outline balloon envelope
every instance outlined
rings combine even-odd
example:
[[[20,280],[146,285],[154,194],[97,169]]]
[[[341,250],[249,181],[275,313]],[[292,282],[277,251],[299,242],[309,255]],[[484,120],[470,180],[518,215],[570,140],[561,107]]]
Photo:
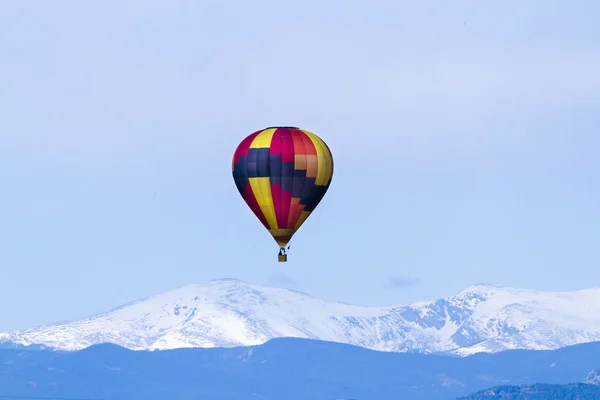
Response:
[[[333,174],[333,159],[330,149],[323,140],[313,133],[306,130],[293,127],[273,127],[257,131],[246,137],[238,146],[234,154],[232,164],[233,177],[238,190],[247,204],[280,246],[284,247],[320,202],[329,188]]]

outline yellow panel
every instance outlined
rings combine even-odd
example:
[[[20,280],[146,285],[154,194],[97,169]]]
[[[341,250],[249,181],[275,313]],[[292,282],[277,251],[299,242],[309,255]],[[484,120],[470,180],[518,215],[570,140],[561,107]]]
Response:
[[[253,140],[249,148],[270,148],[271,143],[273,135],[277,128],[272,128],[270,129],[266,129],[259,133]]]
[[[332,175],[333,171],[333,161],[332,156],[329,150],[325,144],[322,139],[313,134],[316,140],[321,144],[323,152],[323,159],[322,159],[324,166],[324,177],[322,182],[326,186],[328,182]]]
[[[266,219],[271,229],[278,229],[274,206],[271,194],[270,177],[260,177],[258,178],[249,178],[250,185],[255,196],[258,204]]]
[[[305,221],[311,213],[310,211],[303,211],[300,216],[294,228],[296,230],[300,228],[300,227]]]
[[[316,178],[315,185],[326,186],[329,180],[332,170],[332,158],[330,153],[325,145],[321,139],[313,133],[306,130],[300,130],[303,132],[310,138],[314,145],[317,153],[318,165],[317,177]]]
[[[258,204],[266,219],[271,229],[278,229],[271,190],[270,179],[269,177],[259,177],[257,178],[249,178],[250,184]],[[269,148],[276,128],[270,128],[262,131],[254,138],[249,148]]]

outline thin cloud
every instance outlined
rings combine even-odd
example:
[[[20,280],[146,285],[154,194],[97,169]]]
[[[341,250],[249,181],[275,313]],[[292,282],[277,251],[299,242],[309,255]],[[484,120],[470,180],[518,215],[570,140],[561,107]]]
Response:
[[[403,288],[416,286],[422,284],[421,280],[415,277],[411,276],[393,276],[389,278],[389,282],[392,287],[399,288]]]

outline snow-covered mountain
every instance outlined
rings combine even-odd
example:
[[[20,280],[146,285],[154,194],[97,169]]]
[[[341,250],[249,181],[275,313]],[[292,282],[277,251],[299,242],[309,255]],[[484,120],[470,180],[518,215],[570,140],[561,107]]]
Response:
[[[116,309],[81,320],[44,326],[24,331],[0,334],[0,342],[24,345],[36,344],[64,350],[77,350],[97,343],[109,342],[133,349],[168,349],[186,347],[221,347],[255,345],[276,337],[299,337],[346,343],[382,351],[405,352],[448,352],[465,355],[481,352],[496,352],[509,349],[553,349],[569,345],[600,340],[600,288],[563,293],[539,291],[482,285],[475,285],[453,296],[435,301],[388,307],[365,307],[327,301],[293,290],[258,286],[230,278],[184,287],[128,304]]]

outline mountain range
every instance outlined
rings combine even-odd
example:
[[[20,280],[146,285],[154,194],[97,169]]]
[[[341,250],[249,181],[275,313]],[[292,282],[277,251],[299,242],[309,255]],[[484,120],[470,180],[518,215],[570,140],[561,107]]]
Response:
[[[594,386],[550,386],[579,381],[600,365],[600,343],[583,344],[550,351],[514,350],[490,354],[477,354],[465,357],[443,355],[378,352],[351,345],[305,339],[283,338],[271,340],[261,345],[245,347],[200,349],[194,348],[157,351],[133,351],[111,344],[96,345],[77,351],[36,350],[19,348],[0,349],[0,398],[31,398],[99,400],[190,400],[194,399],[233,400],[257,399],[266,400],[365,400],[369,399],[386,400],[452,400],[488,388],[494,388],[471,396],[470,400],[493,399],[594,399],[599,390]],[[523,393],[530,393],[545,393],[576,394],[580,397],[518,397]],[[493,397],[498,392],[504,397]]]
[[[574,383],[564,384],[549,384],[538,383],[531,385],[504,385],[478,391],[470,395],[458,398],[457,400],[596,400],[600,399],[600,376],[598,371],[591,371],[583,381]]]
[[[600,287],[571,292],[553,292],[484,285],[475,285],[453,296],[433,301],[383,307],[367,307],[323,300],[295,290],[253,285],[234,279],[221,279],[183,287],[131,303],[112,310],[83,319],[42,326],[22,331],[0,333],[0,342],[5,345],[39,345],[58,350],[78,350],[101,343],[111,343],[133,350],[160,350],[196,347],[226,347],[259,345],[275,338],[292,337],[343,343],[386,352],[445,353],[462,356],[482,352],[492,353],[513,349],[546,350],[600,340]]]

